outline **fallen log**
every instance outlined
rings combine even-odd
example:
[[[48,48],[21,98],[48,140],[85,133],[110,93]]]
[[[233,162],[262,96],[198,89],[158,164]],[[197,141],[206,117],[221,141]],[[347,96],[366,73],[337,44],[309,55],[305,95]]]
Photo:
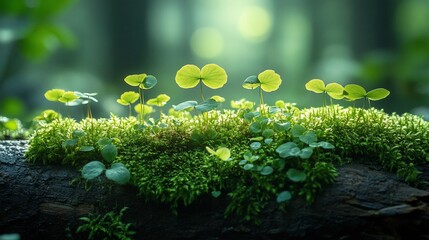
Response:
[[[425,184],[418,188],[409,185],[392,173],[360,164],[352,164],[339,167],[339,175],[334,183],[326,188],[317,198],[314,204],[308,206],[302,198],[296,198],[291,201],[285,212],[279,210],[274,200],[261,214],[261,223],[257,225],[233,217],[225,218],[223,214],[228,200],[227,196],[216,199],[208,196],[187,207],[180,207],[177,216],[173,214],[167,205],[147,202],[138,195],[137,189],[132,186],[109,185],[103,181],[93,184],[89,189],[85,189],[85,184],[71,184],[80,177],[76,169],[65,166],[32,165],[27,163],[23,155],[27,145],[27,141],[0,141],[0,234],[17,233],[24,239],[64,239],[75,236],[75,230],[82,222],[78,219],[91,213],[96,214],[106,209],[129,207],[124,216],[124,221],[133,223],[133,228],[137,233],[134,239],[411,239],[429,239],[429,188]],[[424,168],[422,177],[427,179],[429,175],[429,168]]]

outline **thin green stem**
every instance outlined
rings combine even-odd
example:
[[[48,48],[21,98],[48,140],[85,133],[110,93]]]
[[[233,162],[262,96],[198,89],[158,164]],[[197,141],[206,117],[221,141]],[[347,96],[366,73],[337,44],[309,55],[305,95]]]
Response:
[[[262,88],[259,88],[259,94],[260,102],[260,106],[264,105],[263,94]]]
[[[142,89],[141,89],[139,85],[139,91],[140,107],[140,112],[139,116],[140,124],[142,124],[145,113],[144,110],[144,97]]]
[[[200,87],[200,93],[202,100],[202,101],[206,101],[205,100],[203,93],[203,85],[201,79],[199,83]]]

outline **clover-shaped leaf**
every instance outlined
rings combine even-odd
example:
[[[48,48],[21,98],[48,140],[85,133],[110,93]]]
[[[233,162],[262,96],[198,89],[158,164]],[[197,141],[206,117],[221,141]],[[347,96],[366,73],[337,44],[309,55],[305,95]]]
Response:
[[[177,84],[182,88],[192,88],[198,85],[202,81],[204,85],[210,88],[215,89],[221,88],[227,81],[227,75],[224,69],[219,66],[215,64],[208,64],[204,66],[201,70],[195,65],[188,64],[179,69],[176,75],[175,79]]]
[[[137,86],[141,88],[142,89],[150,89],[154,87],[157,83],[157,79],[154,76],[145,74],[135,74],[131,75],[128,75],[124,80],[126,83],[132,86]]]
[[[60,102],[67,104],[79,98],[73,91],[68,91],[64,93],[58,100]]]
[[[60,89],[52,89],[47,91],[46,91],[44,95],[47,100],[52,101],[59,101],[60,98],[64,95],[65,91],[66,90]]]
[[[159,107],[161,107],[165,105],[170,99],[170,97],[168,95],[164,94],[160,94],[155,98],[149,99],[146,103],[149,105],[153,105]]]
[[[222,147],[218,149],[215,151],[209,147],[206,146],[206,149],[210,154],[215,156],[222,160],[227,161],[225,160],[230,160],[230,158],[231,154],[229,149],[225,147]]]
[[[254,76],[247,77],[242,86],[247,89],[254,89],[260,86],[262,90],[266,92],[270,92],[274,91],[278,89],[282,81],[279,74],[275,73],[275,71],[273,70],[266,70],[262,72],[257,76],[258,77]]]
[[[132,91],[127,91],[129,92],[125,92],[122,94],[121,95],[119,99],[117,99],[117,103],[121,104],[122,105],[127,106],[134,103],[138,100],[140,95],[136,92]]]
[[[344,93],[344,87],[337,83],[330,83],[325,86],[325,84],[323,80],[319,79],[313,79],[306,83],[305,85],[306,89],[310,91],[312,91],[316,93],[326,93],[332,98],[336,99],[340,99],[344,98],[343,91]]]

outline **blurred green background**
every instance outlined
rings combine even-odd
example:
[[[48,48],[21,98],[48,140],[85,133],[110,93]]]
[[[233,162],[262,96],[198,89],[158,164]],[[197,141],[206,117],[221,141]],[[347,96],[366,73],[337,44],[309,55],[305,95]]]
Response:
[[[244,89],[240,86],[246,77],[257,74],[266,69],[272,69],[281,75],[283,82],[279,90],[264,96],[266,103],[271,104],[278,99],[297,103],[299,107],[322,106],[322,96],[304,90],[304,84],[312,78],[319,78],[327,82],[337,82],[344,85],[350,83],[360,84],[369,90],[378,87],[385,87],[392,92],[387,99],[371,104],[388,112],[408,112],[429,115],[429,0],[325,0],[321,1],[301,0],[131,0],[124,1],[106,0],[0,0],[0,115],[29,121],[44,109],[56,107],[55,103],[49,102],[43,97],[45,91],[55,88],[85,92],[98,92],[99,103],[91,105],[94,117],[108,117],[110,113],[127,116],[127,108],[117,104],[116,100],[124,90],[134,90],[122,81],[127,74],[146,73],[157,77],[159,84],[147,92],[146,99],[165,93],[172,97],[167,106],[189,100],[200,100],[198,89],[179,89],[174,80],[176,71],[185,64],[192,63],[201,67],[208,63],[217,63],[228,72],[228,84],[219,90],[207,91],[206,96],[220,95],[226,98],[226,107],[233,100],[244,98],[258,102],[257,92]],[[84,117],[84,109],[78,108],[77,113]]]

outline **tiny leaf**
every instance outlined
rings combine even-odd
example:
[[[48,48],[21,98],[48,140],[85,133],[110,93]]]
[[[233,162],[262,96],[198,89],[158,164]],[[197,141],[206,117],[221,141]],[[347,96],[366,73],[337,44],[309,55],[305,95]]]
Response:
[[[216,109],[219,104],[218,102],[217,102],[213,99],[206,99],[206,100],[199,104],[195,105],[195,109],[200,112],[207,112]]]
[[[304,171],[299,170],[292,168],[290,168],[286,173],[288,178],[292,181],[297,182],[301,182],[305,181],[307,177]]]
[[[221,193],[222,192],[218,191],[215,190],[211,192],[211,194],[214,198],[218,198],[221,194]]]
[[[105,170],[105,166],[102,162],[98,161],[92,161],[88,163],[82,168],[82,177],[88,180],[89,180],[93,179],[97,177]]]
[[[256,150],[260,148],[261,147],[261,143],[259,142],[253,142],[250,144],[250,148],[253,150]]]
[[[277,202],[279,203],[287,201],[289,201],[292,197],[291,193],[288,191],[284,191],[280,193],[279,193],[276,199]]]
[[[311,80],[305,84],[305,88],[310,91],[312,91],[316,93],[321,93],[325,92],[325,83],[320,79],[313,79]]]
[[[107,178],[119,184],[125,184],[129,181],[131,176],[129,170],[121,163],[116,163],[112,164],[111,168],[106,170],[105,174]]]
[[[367,93],[366,97],[370,100],[375,101],[383,99],[387,97],[390,93],[391,92],[386,89],[382,88],[379,88],[372,90]]]
[[[252,76],[247,77],[244,82],[242,86],[244,87],[242,88],[249,89],[254,89],[260,86],[260,83],[257,77],[257,76],[252,75]]]
[[[116,157],[118,152],[117,151],[117,147],[115,145],[111,144],[108,144],[104,146],[101,151],[101,154],[105,160],[109,162],[113,162]]]
[[[89,152],[94,150],[94,147],[92,146],[83,146],[79,148],[79,151],[84,152]]]
[[[261,88],[266,92],[270,92],[274,91],[278,89],[282,81],[279,74],[275,73],[275,71],[271,70],[266,70],[264,71],[258,75],[258,79],[260,83]]]
[[[227,75],[224,69],[216,64],[206,64],[201,70],[201,78],[203,83],[208,87],[212,89],[217,89],[222,87],[226,84],[227,80]]]
[[[129,91],[127,92],[123,92],[125,93],[121,94],[120,99],[117,100],[118,103],[122,105],[129,105],[135,103],[139,98],[139,93],[133,91]]]
[[[183,102],[177,105],[173,106],[174,110],[177,111],[186,110],[194,108],[198,103],[197,101],[187,101]]]
[[[61,89],[51,89],[51,90],[46,91],[44,95],[47,100],[52,101],[59,101],[59,100],[63,95],[65,92],[65,90]]]
[[[273,173],[273,168],[269,166],[264,166],[260,172],[261,175],[269,175]]]
[[[144,80],[147,76],[146,74],[132,74],[134,75],[129,75],[126,77],[125,77],[124,81],[131,86],[139,86]]]
[[[345,97],[351,100],[356,100],[362,98],[364,98],[366,95],[367,94],[365,89],[359,85],[355,84],[349,84],[345,86],[344,89],[346,92]]]

